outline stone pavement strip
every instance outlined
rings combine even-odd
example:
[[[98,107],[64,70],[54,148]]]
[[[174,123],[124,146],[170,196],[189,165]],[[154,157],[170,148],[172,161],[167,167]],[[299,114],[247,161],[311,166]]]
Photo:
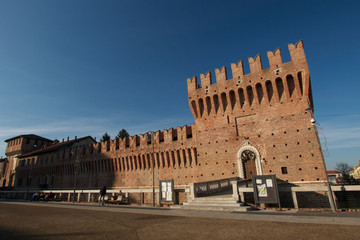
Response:
[[[259,211],[247,213],[240,213],[216,211],[201,211],[152,207],[130,206],[117,206],[111,205],[99,206],[95,204],[51,202],[33,202],[0,200],[0,240],[11,240],[16,239],[33,240],[106,240],[132,239],[141,240],[162,240],[177,239],[181,240],[244,239],[248,240],[267,239],[285,240],[292,239],[316,240],[341,239],[358,239],[360,235],[360,230],[359,226],[360,214],[323,212],[319,213],[298,213],[290,211],[277,212],[273,211]]]
[[[126,213],[149,214],[154,215],[188,217],[215,218],[213,219],[237,219],[241,220],[264,221],[279,222],[300,223],[323,224],[348,225],[351,226],[360,226],[360,214],[339,212],[335,213],[329,212],[305,212],[307,213],[291,211],[270,211],[266,210],[262,211],[242,212],[229,212],[221,211],[199,210],[174,209],[163,207],[126,206],[122,205],[118,206],[112,205],[103,205],[75,203],[75,204],[63,202],[36,202],[14,201],[0,201],[0,205],[3,202],[9,204],[14,204],[34,206],[64,208],[73,209],[71,208],[97,211],[120,212]]]

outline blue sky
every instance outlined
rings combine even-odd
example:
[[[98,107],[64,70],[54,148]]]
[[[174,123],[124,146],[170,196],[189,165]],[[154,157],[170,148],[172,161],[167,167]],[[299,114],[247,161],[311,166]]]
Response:
[[[284,62],[290,60],[287,44],[303,40],[311,75],[316,118],[326,155],[327,169],[334,169],[337,162],[345,162],[355,167],[360,159],[360,80],[358,76],[360,27],[360,1],[193,1],[105,1],[79,0],[39,1],[0,0],[0,97],[0,155],[5,155],[5,139],[22,134],[34,133],[51,139],[90,135],[98,139],[107,131],[113,138],[120,129],[125,128],[131,135],[194,123],[188,106],[186,79],[226,65],[231,78],[230,64],[244,59],[245,73],[249,72],[247,58],[261,54],[264,68],[268,67],[266,52],[281,48]]]

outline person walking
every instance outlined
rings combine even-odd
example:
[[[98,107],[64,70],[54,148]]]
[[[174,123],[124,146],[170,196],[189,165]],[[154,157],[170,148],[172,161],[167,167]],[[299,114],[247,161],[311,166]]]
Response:
[[[104,204],[104,200],[106,193],[106,186],[104,186],[100,191],[100,195],[98,203],[100,206],[100,202],[101,202],[103,206]]]

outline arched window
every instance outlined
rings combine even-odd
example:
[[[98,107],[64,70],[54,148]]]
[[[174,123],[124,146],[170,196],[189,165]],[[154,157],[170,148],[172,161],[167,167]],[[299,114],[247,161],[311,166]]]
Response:
[[[229,93],[231,105],[231,109],[233,110],[236,104],[236,100],[235,93],[232,89]]]
[[[262,86],[260,83],[257,83],[256,86],[256,90],[258,98],[259,103],[260,105],[263,99],[263,94],[264,96]]]
[[[265,84],[268,97],[268,101],[271,102],[273,95],[273,89],[272,84],[270,80],[267,80]]]
[[[156,158],[157,168],[160,168],[160,162],[159,153],[156,153]]]
[[[200,117],[202,117],[204,112],[204,106],[203,99],[200,98],[198,101],[199,105],[200,115]]]
[[[224,113],[226,111],[228,103],[227,102],[226,94],[224,93],[221,94],[221,99],[223,107]]]
[[[131,170],[130,169],[129,159],[130,158],[126,157],[126,161],[127,171]]]
[[[165,161],[164,154],[162,151],[160,155],[162,162],[162,167],[165,168]]]
[[[195,164],[195,165],[199,165],[197,163],[197,152],[196,148],[193,148],[193,152],[194,156],[195,160],[194,158]]]
[[[281,78],[277,78],[275,82],[276,82],[276,86],[278,94],[279,100],[282,100],[282,98],[284,90],[283,82]]]
[[[131,157],[133,158],[134,165],[134,169],[137,170],[138,169],[137,162],[137,157],[135,156]]]
[[[147,166],[146,164],[145,155],[143,155],[145,154],[141,155],[141,157],[143,165],[143,170],[146,170]]]
[[[170,156],[169,152],[166,152],[166,156],[167,166],[170,167],[171,165]]]
[[[300,88],[301,94],[302,96],[303,94],[303,88],[302,73],[300,72],[298,72],[297,76],[298,74],[298,80]]]
[[[192,108],[195,115],[195,118],[199,117],[197,116],[197,112],[196,103],[194,99],[191,103]]]
[[[206,100],[207,112],[209,116],[211,112],[211,101],[209,95],[207,98],[206,96]]]
[[[254,98],[254,96],[253,91],[251,86],[248,86],[246,89],[249,101],[249,105],[251,106],[253,102]]]
[[[245,99],[244,92],[242,88],[239,88],[238,91],[240,102],[241,109],[243,107],[245,103]]]
[[[183,149],[182,152],[183,159],[184,165],[185,167],[187,163],[187,162],[185,149]]]
[[[219,105],[219,100],[218,95],[214,95],[213,97],[215,110],[215,113],[218,113]]]
[[[290,98],[292,97],[294,93],[295,87],[294,79],[292,75],[288,75],[286,78],[288,87],[289,95],[290,93]]]
[[[150,158],[150,154],[147,154],[147,160],[148,164],[146,165],[148,165],[148,169],[151,169],[153,165],[151,165],[152,160],[151,162]]]
[[[187,149],[187,151],[189,159],[189,165],[192,166],[192,162],[191,149]]]

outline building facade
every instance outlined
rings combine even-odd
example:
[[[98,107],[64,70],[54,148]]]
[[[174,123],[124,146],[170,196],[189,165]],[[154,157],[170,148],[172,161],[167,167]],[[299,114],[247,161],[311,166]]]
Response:
[[[31,152],[44,146],[53,144],[53,141],[33,134],[29,134],[27,135],[22,135],[5,140],[7,144],[6,151],[5,153],[7,157],[0,163],[2,171],[0,173],[0,179],[1,187],[14,187],[16,172],[16,170],[19,165],[19,156],[26,153]]]
[[[360,162],[359,160],[359,165],[354,167],[350,172],[350,176],[351,176],[355,179],[360,179]]]
[[[280,49],[267,53],[270,68],[262,69],[261,57],[249,58],[250,73],[245,74],[242,61],[231,65],[232,79],[228,79],[225,67],[215,70],[215,84],[210,72],[200,75],[200,81],[195,77],[187,79],[188,93],[188,101],[194,120],[194,124],[110,141],[103,143],[89,141],[82,144],[59,147],[52,151],[46,151],[49,146],[26,153],[20,151],[17,161],[13,161],[14,152],[8,148],[6,154],[12,168],[16,169],[16,180],[12,184],[18,188],[35,188],[44,183],[50,184],[52,189],[64,189],[73,187],[76,174],[78,188],[99,188],[103,186],[128,190],[136,202],[144,193],[144,202],[151,202],[153,175],[157,186],[159,180],[174,180],[175,190],[178,194],[178,203],[186,201],[190,183],[201,182],[237,177],[241,179],[248,179],[255,175],[275,174],[280,181],[298,185],[325,185],[326,177],[321,147],[313,117],[313,103],[309,70],[302,41],[297,43],[288,45],[292,61],[283,63]],[[23,180],[29,178],[37,181]],[[62,143],[54,143],[52,147]]]

